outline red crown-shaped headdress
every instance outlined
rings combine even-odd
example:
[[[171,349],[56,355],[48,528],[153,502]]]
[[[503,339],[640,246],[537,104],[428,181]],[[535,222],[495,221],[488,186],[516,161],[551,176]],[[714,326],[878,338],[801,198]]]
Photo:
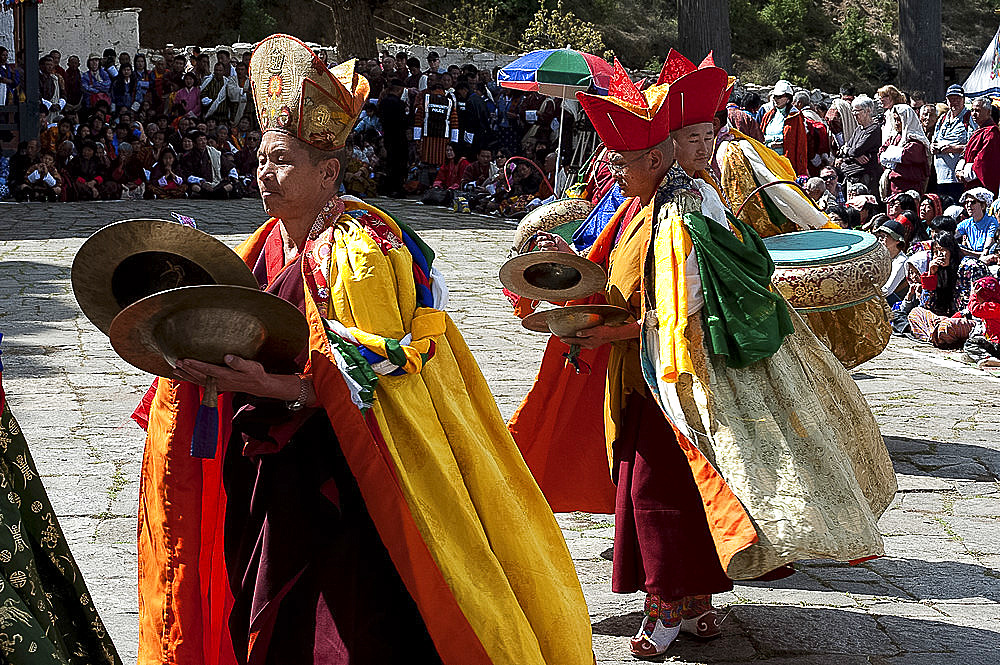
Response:
[[[672,50],[656,84],[641,93],[616,59],[607,97],[577,92],[577,97],[607,149],[623,152],[648,149],[657,145],[667,138],[670,132],[687,125],[711,121],[723,98],[728,82],[725,71],[714,66],[708,58],[699,68]]]

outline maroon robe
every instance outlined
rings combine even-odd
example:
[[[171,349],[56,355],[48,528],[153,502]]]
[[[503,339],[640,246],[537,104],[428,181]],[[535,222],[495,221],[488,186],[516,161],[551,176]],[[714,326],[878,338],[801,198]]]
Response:
[[[965,183],[966,189],[977,187],[984,187],[997,196],[1000,185],[1000,128],[995,124],[991,124],[976,131],[970,138],[966,146],[964,154],[964,160],[971,165],[976,179]]]

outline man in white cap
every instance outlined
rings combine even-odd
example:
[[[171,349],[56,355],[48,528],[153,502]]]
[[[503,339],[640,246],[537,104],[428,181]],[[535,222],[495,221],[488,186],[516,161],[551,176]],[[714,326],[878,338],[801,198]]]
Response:
[[[956,200],[961,193],[964,185],[956,178],[956,168],[971,135],[976,129],[969,110],[965,108],[965,93],[961,85],[953,84],[948,89],[946,94],[949,111],[940,117],[935,126],[931,147],[938,186],[938,194],[943,197],[949,196]]]

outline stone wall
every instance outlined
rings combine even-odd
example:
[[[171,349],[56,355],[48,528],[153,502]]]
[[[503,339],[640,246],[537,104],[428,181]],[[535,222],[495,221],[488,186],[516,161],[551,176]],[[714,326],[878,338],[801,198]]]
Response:
[[[98,10],[98,0],[46,0],[39,5],[39,45],[41,54],[56,49],[62,53],[64,64],[69,55],[78,55],[83,62],[91,52],[101,53],[107,48],[134,53],[139,49],[139,9],[128,9],[109,11]]]
[[[407,52],[410,56],[418,58],[421,62],[422,70],[427,68],[426,55],[432,51],[437,52],[441,58],[441,65],[446,68],[452,64],[460,66],[467,63],[471,63],[481,70],[491,71],[495,67],[501,67],[505,66],[517,58],[519,54],[512,55],[492,53],[472,48],[454,48],[443,46],[428,46],[379,42],[378,47],[380,52],[387,51],[393,55],[401,51]]]

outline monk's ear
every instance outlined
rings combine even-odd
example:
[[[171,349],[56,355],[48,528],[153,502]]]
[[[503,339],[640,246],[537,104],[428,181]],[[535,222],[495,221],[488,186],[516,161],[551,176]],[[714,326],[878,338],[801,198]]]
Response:
[[[324,160],[320,165],[324,183],[330,183],[334,188],[339,188],[339,178],[341,170],[341,160],[335,157],[332,157]]]

